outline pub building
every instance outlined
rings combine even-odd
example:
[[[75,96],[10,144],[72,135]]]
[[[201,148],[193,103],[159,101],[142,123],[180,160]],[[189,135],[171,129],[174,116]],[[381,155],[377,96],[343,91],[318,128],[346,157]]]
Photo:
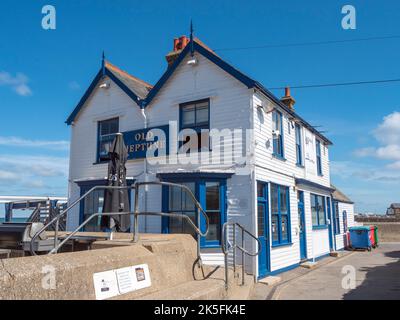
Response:
[[[173,40],[173,49],[166,57],[167,63],[165,72],[154,86],[120,69],[103,58],[100,69],[82,98],[66,121],[71,129],[70,164],[68,198],[71,203],[93,187],[106,184],[107,162],[105,158],[116,133],[122,133],[128,150],[127,173],[129,185],[139,181],[164,181],[184,184],[191,189],[209,217],[209,234],[201,239],[202,261],[208,264],[222,264],[221,239],[221,227],[227,221],[239,222],[261,240],[261,255],[246,259],[246,271],[260,278],[296,267],[303,261],[322,258],[332,251],[341,250],[345,245],[344,215],[340,212],[340,199],[333,199],[335,189],[330,182],[329,149],[332,142],[300,116],[288,87],[282,99],[277,98],[261,84],[229,64],[197,38],[183,36]],[[149,186],[139,197],[139,206],[142,211],[171,212],[187,215],[195,221],[196,211],[193,204],[181,189],[174,187]],[[194,233],[185,220],[154,216],[139,216],[139,231],[143,233]],[[97,190],[70,211],[66,228],[73,230],[94,212],[102,212],[104,190]],[[346,201],[346,230],[353,222],[353,205]],[[93,220],[83,231],[100,231],[100,220]],[[245,242],[248,250],[256,251],[256,241],[250,239]],[[223,139],[218,140],[218,133],[224,132]]]

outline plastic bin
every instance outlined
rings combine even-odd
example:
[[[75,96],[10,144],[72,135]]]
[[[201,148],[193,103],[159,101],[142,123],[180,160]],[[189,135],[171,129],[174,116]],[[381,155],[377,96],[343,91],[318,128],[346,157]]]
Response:
[[[375,233],[375,227],[376,226],[372,225],[368,227],[370,228],[370,230],[369,235],[371,243],[371,246],[374,248],[376,248]]]
[[[372,247],[371,238],[371,228],[367,226],[359,226],[357,227],[353,227],[349,228],[350,238],[350,247],[353,249],[366,249],[370,252]]]
[[[376,226],[370,226],[374,228],[371,228],[371,232],[373,232],[374,240],[373,248],[374,246],[374,248],[378,247],[378,227]]]

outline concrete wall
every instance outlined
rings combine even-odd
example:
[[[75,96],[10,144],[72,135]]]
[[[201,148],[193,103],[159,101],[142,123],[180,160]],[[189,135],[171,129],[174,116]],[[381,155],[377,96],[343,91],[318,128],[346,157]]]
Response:
[[[363,225],[376,225],[378,228],[378,241],[381,242],[400,242],[400,222],[364,222]]]
[[[0,300],[5,299],[17,300],[26,299],[75,299],[80,300],[95,299],[93,275],[95,273],[142,264],[148,264],[152,286],[129,294],[129,298],[138,297],[172,287],[188,281],[193,281],[193,266],[196,259],[196,243],[190,235],[159,235],[151,237],[151,235],[143,235],[141,243],[133,245],[129,241],[117,240],[113,243],[109,241],[104,241],[97,246],[108,248],[85,251],[52,255],[17,258],[0,260]],[[45,276],[52,268],[54,272],[56,288],[43,286]]]

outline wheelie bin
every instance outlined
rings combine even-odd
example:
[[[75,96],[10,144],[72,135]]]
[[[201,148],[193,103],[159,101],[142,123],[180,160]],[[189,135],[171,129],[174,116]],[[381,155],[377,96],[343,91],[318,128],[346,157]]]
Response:
[[[370,234],[371,232],[371,228],[367,226],[358,226],[356,227],[351,227],[349,228],[350,238],[350,247],[353,249],[366,249],[370,252],[372,247]]]

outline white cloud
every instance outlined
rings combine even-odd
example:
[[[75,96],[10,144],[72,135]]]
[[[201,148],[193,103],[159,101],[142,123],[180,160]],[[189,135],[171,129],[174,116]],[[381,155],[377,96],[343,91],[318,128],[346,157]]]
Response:
[[[33,156],[17,155],[0,155],[0,170],[1,170],[17,174],[23,177],[67,177],[68,173],[68,158],[66,157]]]
[[[378,147],[368,147],[355,150],[354,154],[359,157],[372,157],[383,160],[390,160],[395,162],[385,166],[390,169],[400,169],[399,160],[400,162],[400,112],[394,112],[386,116],[385,116],[382,123],[373,131],[373,135],[377,141],[382,145]]]
[[[12,88],[18,95],[23,96],[27,96],[32,95],[32,91],[30,87],[28,85],[29,80],[27,76],[22,73],[18,73],[14,76],[11,74],[5,71],[0,71],[0,86],[6,86]]]
[[[388,116],[384,117],[383,121],[374,131],[374,135],[376,139],[384,145],[395,145],[400,146],[400,112],[392,112],[394,113],[388,115]]]
[[[68,141],[60,140],[32,140],[16,137],[8,137],[0,136],[0,146],[24,147],[41,148],[56,150],[68,150],[69,148],[69,143]]]
[[[18,175],[14,173],[3,170],[0,170],[0,182],[6,181],[10,181],[16,179],[18,179]]]

